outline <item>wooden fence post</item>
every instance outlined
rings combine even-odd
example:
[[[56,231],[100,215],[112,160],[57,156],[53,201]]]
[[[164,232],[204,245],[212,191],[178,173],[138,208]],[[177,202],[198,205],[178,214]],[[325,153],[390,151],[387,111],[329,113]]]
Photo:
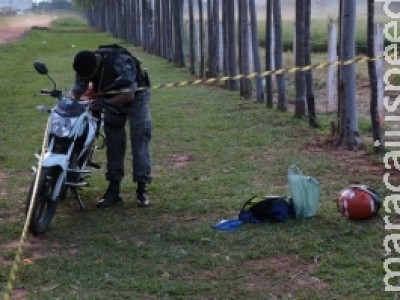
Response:
[[[338,101],[337,84],[337,67],[331,66],[327,68],[327,105],[326,112],[331,113],[337,110]],[[338,57],[337,52],[337,25],[331,22],[328,26],[328,62],[333,62],[337,61]]]

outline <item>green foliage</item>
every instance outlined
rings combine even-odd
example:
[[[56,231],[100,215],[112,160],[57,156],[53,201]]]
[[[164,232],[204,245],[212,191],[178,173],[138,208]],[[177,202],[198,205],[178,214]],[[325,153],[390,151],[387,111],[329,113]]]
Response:
[[[37,3],[36,2],[35,9],[44,10],[70,10],[72,6],[71,5],[70,1],[64,0],[54,0],[50,1],[45,1]]]
[[[97,2],[97,0],[72,0],[73,7],[79,8],[80,9],[84,9]]]
[[[213,86],[199,85],[165,89],[153,89],[151,105],[153,121],[152,161],[154,181],[149,190],[152,207],[139,210],[134,203],[135,185],[130,181],[130,156],[126,161],[126,175],[122,188],[125,205],[102,211],[95,208],[96,199],[101,197],[107,185],[102,170],[94,172],[89,180],[90,187],[81,191],[82,198],[88,207],[88,212],[81,212],[72,197],[60,204],[50,231],[40,239],[29,236],[23,258],[31,262],[20,267],[14,287],[29,294],[28,299],[246,299],[292,298],[303,299],[382,299],[391,297],[382,293],[382,241],[384,236],[382,221],[378,218],[363,222],[348,222],[338,214],[334,201],[340,190],[350,182],[360,181],[382,191],[380,173],[368,173],[355,167],[349,173],[350,153],[344,153],[337,159],[319,142],[329,133],[329,117],[321,118],[322,129],[316,131],[309,128],[307,122],[293,118],[291,113],[282,113],[240,98],[237,94]],[[31,65],[34,60],[44,61],[59,86],[68,90],[73,80],[71,62],[77,50],[96,48],[98,44],[119,42],[141,58],[154,84],[192,80],[187,69],[178,69],[171,63],[144,52],[106,34],[83,31],[60,30],[82,25],[80,20],[61,19],[49,30],[33,30],[21,41],[0,47],[0,67],[4,75],[0,79],[0,141],[0,234],[1,261],[13,261],[15,250],[11,242],[19,240],[24,218],[24,202],[30,182],[29,166],[34,163],[33,153],[40,147],[47,116],[37,113],[34,107],[40,104],[54,105],[53,99],[34,96],[39,90],[50,86],[48,79],[35,73]],[[320,208],[315,218],[304,221],[291,220],[284,224],[245,225],[234,233],[216,232],[209,227],[223,218],[234,218],[245,200],[254,195],[287,194],[287,167],[297,161],[303,170],[320,181],[322,188]],[[5,287],[10,266],[0,264],[0,283]],[[105,167],[105,152],[100,150],[94,159]]]
[[[65,29],[76,28],[80,28],[82,27],[88,30],[87,26],[87,22],[86,19],[80,18],[75,17],[77,16],[73,16],[69,17],[57,18],[52,24],[53,28],[57,29],[61,29],[61,28]]]

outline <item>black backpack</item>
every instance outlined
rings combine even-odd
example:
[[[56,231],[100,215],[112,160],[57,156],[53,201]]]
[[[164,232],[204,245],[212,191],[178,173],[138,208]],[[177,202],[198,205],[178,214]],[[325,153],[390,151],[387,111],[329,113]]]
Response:
[[[255,196],[246,201],[239,213],[239,220],[246,222],[253,223],[269,221],[270,222],[285,222],[292,214],[291,201],[290,197],[286,196],[266,196],[262,198]]]
[[[103,56],[107,56],[110,60],[110,61],[114,61],[116,57],[122,54],[129,56],[131,58],[131,62],[136,69],[137,70],[136,79],[138,87],[150,87],[150,80],[146,69],[142,69],[141,66],[142,61],[140,59],[133,55],[125,48],[117,44],[109,44],[107,45],[100,45],[96,52]]]

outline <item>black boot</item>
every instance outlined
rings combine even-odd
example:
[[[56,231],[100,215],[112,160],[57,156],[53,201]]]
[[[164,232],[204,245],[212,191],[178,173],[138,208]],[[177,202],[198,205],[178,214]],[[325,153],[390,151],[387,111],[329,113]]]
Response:
[[[120,182],[118,181],[111,180],[108,188],[102,199],[98,202],[97,207],[100,208],[107,208],[112,206],[118,203],[123,201],[120,195]]]
[[[142,182],[138,182],[137,185],[136,193],[137,199],[137,205],[140,207],[148,207],[150,204],[148,199],[146,187],[146,183]]]

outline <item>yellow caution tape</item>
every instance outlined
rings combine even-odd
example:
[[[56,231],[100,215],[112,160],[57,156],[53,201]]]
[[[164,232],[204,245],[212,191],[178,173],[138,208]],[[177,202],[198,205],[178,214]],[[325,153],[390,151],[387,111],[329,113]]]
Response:
[[[385,56],[381,55],[381,56],[372,57],[361,55],[350,60],[318,63],[305,66],[298,66],[287,68],[283,68],[275,70],[270,70],[262,72],[254,72],[247,74],[240,74],[233,76],[225,76],[213,78],[198,79],[190,81],[185,81],[173,83],[167,83],[155,85],[151,87],[146,86],[138,88],[138,89],[134,91],[141,91],[149,89],[157,89],[164,88],[181,87],[189,85],[208,84],[219,82],[224,82],[228,80],[236,80],[244,78],[264,77],[268,76],[279,75],[289,73],[304,72],[319,69],[325,69],[330,67],[334,67],[345,66],[357,63],[373,61],[376,61],[384,58]],[[98,95],[108,95],[124,93],[130,93],[134,90],[126,89],[124,90],[115,90],[97,94]]]
[[[35,180],[34,185],[32,188],[32,193],[27,214],[22,233],[21,234],[20,241],[17,250],[10,272],[8,281],[6,286],[6,290],[3,297],[4,300],[9,300],[11,295],[16,277],[17,272],[22,261],[23,249],[27,236],[28,228],[32,215],[33,208],[37,192],[38,184],[39,179],[41,175],[42,164],[43,158],[45,151],[45,147],[47,143],[47,139],[49,127],[50,122],[48,121],[46,128],[42,145],[41,153],[39,161]]]
[[[320,63],[313,64],[305,66],[297,66],[288,68],[284,68],[275,70],[270,70],[262,72],[255,72],[247,74],[240,74],[233,76],[226,76],[214,78],[199,79],[191,81],[187,81],[172,83],[161,84],[150,87],[151,89],[167,88],[174,87],[180,87],[188,85],[209,84],[219,82],[223,82],[229,80],[236,80],[244,78],[252,78],[260,76],[263,77],[275,75],[279,75],[287,73],[304,72],[319,69],[324,69],[330,67],[346,66],[357,63],[375,61],[385,58],[383,55],[375,57],[369,57],[364,55],[360,55],[351,60],[339,61]],[[149,87],[142,87],[137,90],[149,89]]]

